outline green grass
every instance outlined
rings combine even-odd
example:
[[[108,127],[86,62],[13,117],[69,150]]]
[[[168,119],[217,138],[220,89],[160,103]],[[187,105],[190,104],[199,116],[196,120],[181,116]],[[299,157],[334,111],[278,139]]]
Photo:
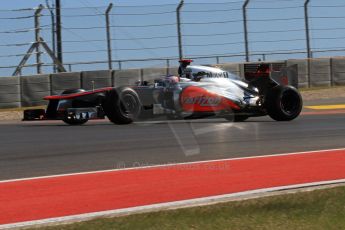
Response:
[[[263,229],[271,230],[290,229],[296,230],[300,229],[309,230],[345,229],[345,187],[334,188],[297,193],[240,201],[231,202],[207,206],[189,208],[133,215],[122,217],[96,219],[89,221],[65,225],[45,227],[42,229],[51,230],[59,229],[64,230],[87,229],[155,229],[159,230],[166,229],[234,229],[238,230]]]

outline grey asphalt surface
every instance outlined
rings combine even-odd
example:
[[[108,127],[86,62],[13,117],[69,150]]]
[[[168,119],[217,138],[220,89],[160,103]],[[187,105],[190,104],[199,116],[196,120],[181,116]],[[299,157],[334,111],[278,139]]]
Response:
[[[222,119],[208,119],[188,121],[142,122],[124,126],[114,125],[107,121],[93,121],[81,126],[68,126],[59,121],[29,122],[0,123],[0,180],[12,179],[70,173],[89,171],[153,165],[171,163],[262,155],[314,150],[340,148],[345,147],[345,113],[336,115],[306,115],[290,122],[275,122],[268,117],[252,118],[245,122],[237,123],[232,123]]]

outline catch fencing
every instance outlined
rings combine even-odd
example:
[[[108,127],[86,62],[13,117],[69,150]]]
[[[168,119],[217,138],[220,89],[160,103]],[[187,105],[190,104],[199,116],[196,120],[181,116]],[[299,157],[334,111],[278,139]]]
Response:
[[[26,63],[19,66],[20,71],[15,71],[30,46],[38,44],[42,45],[42,36],[54,55],[63,57],[64,68],[70,72],[88,70],[141,68],[157,66],[169,68],[181,57],[193,58],[198,64],[251,61],[280,60],[299,58],[343,55],[345,50],[343,45],[345,38],[344,15],[345,5],[342,0],[325,1],[315,0],[267,0],[261,1],[247,0],[216,2],[206,2],[196,3],[178,0],[170,4],[141,5],[135,4],[126,5],[119,3],[102,6],[83,1],[78,7],[57,7],[50,5],[41,5],[34,8],[18,9],[0,9],[1,30],[0,35],[2,42],[0,46],[0,76],[40,74],[56,72],[57,68],[44,47],[36,46],[28,53],[32,55]],[[56,38],[56,9],[61,11],[62,26],[61,24],[62,39],[60,43]],[[312,73],[314,78],[321,74],[317,71]],[[62,45],[62,51],[57,50],[57,43]]]

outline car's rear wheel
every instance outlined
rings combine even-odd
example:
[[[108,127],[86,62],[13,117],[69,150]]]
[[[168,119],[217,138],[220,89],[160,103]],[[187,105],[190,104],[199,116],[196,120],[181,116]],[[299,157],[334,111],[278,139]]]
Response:
[[[107,95],[105,100],[102,105],[106,116],[107,116],[110,121],[116,124],[129,124],[139,117],[141,110],[141,105],[139,97],[137,93],[133,89],[127,87],[123,88],[119,88],[115,90],[110,91]]]
[[[294,119],[299,116],[302,109],[303,101],[302,103],[302,98],[300,94],[297,89],[291,86],[284,86],[278,85],[268,91],[265,100],[265,107],[268,114],[271,118],[277,121],[289,121]]]

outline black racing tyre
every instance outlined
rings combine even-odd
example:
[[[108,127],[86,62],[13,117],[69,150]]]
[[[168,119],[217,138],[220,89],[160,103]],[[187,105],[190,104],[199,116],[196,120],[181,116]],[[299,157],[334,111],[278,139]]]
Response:
[[[139,97],[137,93],[133,89],[126,87],[122,88],[119,88],[115,90],[110,91],[106,96],[105,100],[102,105],[104,111],[106,115],[110,121],[116,124],[129,124],[133,122],[140,115],[141,111],[141,105]]]
[[[265,100],[265,107],[268,114],[271,118],[277,121],[289,121],[294,119],[299,116],[302,109],[303,103],[302,98],[300,94],[297,89],[291,86],[284,86],[278,85],[268,91]]]
[[[88,120],[89,119],[77,119],[73,117],[70,117],[70,118],[66,116],[63,120],[66,124],[73,125],[81,125],[85,124]]]

